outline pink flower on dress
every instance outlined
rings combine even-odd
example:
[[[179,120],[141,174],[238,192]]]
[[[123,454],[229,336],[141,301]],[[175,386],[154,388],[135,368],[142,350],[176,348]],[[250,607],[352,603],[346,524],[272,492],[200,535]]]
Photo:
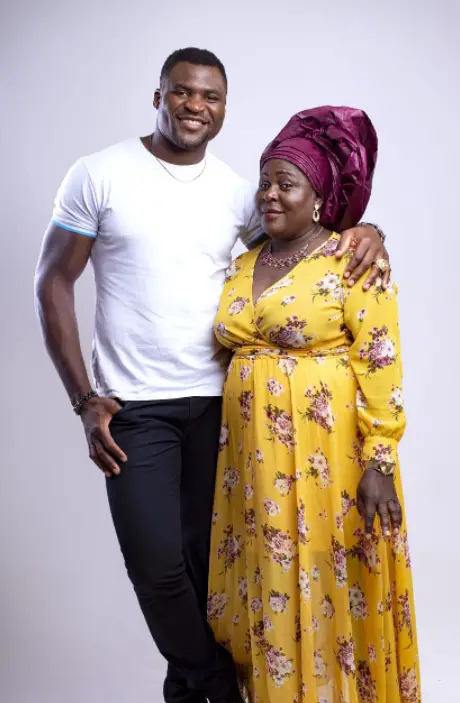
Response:
[[[236,315],[241,313],[249,302],[249,298],[237,297],[230,305],[228,309],[228,314],[232,316],[232,315]]]
[[[291,376],[297,365],[298,361],[291,357],[286,357],[278,360],[278,366],[284,375]]]
[[[283,572],[287,572],[291,567],[293,561],[297,554],[297,548],[295,544],[288,533],[264,523],[262,527],[265,542],[264,545],[265,549],[273,561],[281,566]]]
[[[269,675],[277,688],[281,687],[292,675],[294,672],[292,659],[288,659],[281,649],[278,649],[273,646],[269,645],[266,649],[265,655],[266,667]]]
[[[314,478],[317,485],[323,489],[329,487],[333,482],[331,478],[331,471],[324,454],[318,448],[315,453],[309,456],[307,460],[309,464],[307,468],[307,478],[310,476]]]
[[[342,499],[342,513],[345,518],[351,510],[356,506],[356,500],[350,497],[350,495],[344,490],[341,495]]]
[[[355,648],[352,636],[348,639],[343,636],[339,636],[337,639],[338,649],[336,653],[336,658],[341,670],[348,676],[355,677],[355,669],[354,652]]]
[[[374,327],[369,334],[371,337],[371,342],[366,342],[360,350],[360,358],[368,360],[368,376],[379,370],[392,365],[395,361],[397,356],[395,343],[388,337],[388,328],[384,326],[380,328]]]
[[[296,481],[296,478],[292,476],[288,476],[280,472],[279,471],[276,475],[274,482],[274,485],[277,489],[281,495],[286,496],[291,492],[292,488]]]
[[[378,699],[375,682],[372,678],[370,668],[368,663],[364,661],[358,661],[357,678],[357,685],[360,698],[366,703],[378,703]]]
[[[234,533],[233,525],[228,525],[224,530],[225,538],[220,543],[217,550],[217,555],[218,559],[223,558],[225,571],[231,568],[238,558],[241,556],[242,540],[241,536]]]
[[[269,596],[269,603],[274,613],[284,613],[287,609],[289,599],[290,601],[290,596],[287,594],[282,594],[276,591],[271,590]]]
[[[286,306],[295,302],[296,300],[296,296],[292,295],[288,296],[287,296],[282,299],[281,304],[282,306]]]
[[[264,456],[262,452],[258,449],[256,449],[255,453],[255,457],[257,462],[262,463],[264,460]]]
[[[250,366],[246,365],[242,365],[240,371],[240,378],[243,383],[249,377],[252,372],[252,370]]]
[[[221,427],[220,433],[219,444],[219,451],[222,451],[225,446],[228,446],[229,429],[228,424],[223,424]]]
[[[269,341],[275,346],[283,348],[303,348],[313,341],[314,337],[306,335],[304,331],[307,326],[307,320],[300,320],[296,315],[286,318],[286,323],[284,326],[278,325],[271,329],[269,333]]]
[[[268,498],[264,500],[264,506],[265,510],[269,516],[274,517],[278,515],[281,511],[280,507],[276,502]]]
[[[239,472],[234,468],[228,467],[224,469],[224,474],[223,489],[225,497],[229,500],[235,487],[237,486],[240,480]]]
[[[349,597],[351,613],[354,620],[365,620],[368,616],[368,605],[363,592],[356,582],[349,590]]]
[[[215,329],[217,335],[223,338],[225,338],[227,332],[227,328],[223,322],[220,322],[216,324]]]
[[[297,509],[297,518],[298,538],[300,543],[305,545],[309,541],[308,538],[309,528],[306,522],[306,518],[305,514],[306,510],[304,502],[300,499],[298,508]]]
[[[416,669],[414,668],[408,669],[404,668],[400,676],[400,689],[403,703],[420,703],[420,695],[418,678]]]
[[[253,496],[254,492],[254,490],[251,484],[247,483],[246,483],[244,487],[244,496],[246,500],[250,500]]]
[[[276,439],[287,447],[291,452],[296,444],[294,437],[295,431],[292,422],[292,416],[280,408],[269,403],[264,409],[269,422],[267,426],[274,440]]]
[[[336,580],[336,584],[338,588],[344,588],[347,584],[347,564],[345,547],[332,535],[332,547],[330,553],[332,565]]]
[[[327,593],[321,602],[322,613],[324,618],[328,619],[332,619],[335,614],[335,606],[333,605],[332,598]]]
[[[243,605],[246,605],[248,600],[248,583],[247,578],[243,577],[239,577],[238,580],[238,595]]]
[[[325,677],[327,673],[327,664],[324,660],[324,658],[321,650],[315,650],[313,655],[314,661],[315,678],[319,678],[320,679]]]
[[[251,422],[251,408],[253,397],[253,393],[250,391],[243,391],[240,395],[238,399],[241,410],[240,414],[245,426]]]
[[[225,593],[218,593],[211,591],[208,597],[207,612],[208,616],[208,620],[213,621],[220,619],[224,616],[225,609],[230,599]]]
[[[284,389],[282,385],[277,381],[273,378],[271,378],[267,380],[266,385],[267,389],[271,395],[278,396],[280,396],[283,392],[284,394]]]
[[[274,630],[275,629],[268,615],[265,615],[263,619],[264,631],[265,632],[269,632]]]
[[[252,612],[256,613],[260,611],[262,609],[263,605],[262,600],[259,598],[252,598],[250,606],[252,611]]]
[[[256,518],[254,509],[250,508],[245,511],[245,516],[246,534],[250,544],[256,535]]]
[[[332,395],[326,383],[320,382],[320,388],[315,387],[307,389],[305,395],[310,401],[310,406],[305,413],[305,418],[319,425],[329,433],[331,433],[335,420],[333,415],[331,405]]]
[[[303,600],[306,604],[311,598],[311,588],[309,575],[307,571],[302,566],[300,567],[299,582],[298,587]]]

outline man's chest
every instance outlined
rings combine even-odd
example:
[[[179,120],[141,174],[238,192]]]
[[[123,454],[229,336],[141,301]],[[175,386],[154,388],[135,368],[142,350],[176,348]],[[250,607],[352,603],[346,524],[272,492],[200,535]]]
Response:
[[[151,262],[168,257],[186,261],[198,256],[208,257],[220,266],[226,266],[242,226],[241,217],[231,197],[212,189],[197,186],[193,183],[146,182],[140,179],[135,182],[120,182],[112,183],[106,195],[100,218],[98,237],[100,246],[104,246],[109,251],[125,252],[126,256]]]

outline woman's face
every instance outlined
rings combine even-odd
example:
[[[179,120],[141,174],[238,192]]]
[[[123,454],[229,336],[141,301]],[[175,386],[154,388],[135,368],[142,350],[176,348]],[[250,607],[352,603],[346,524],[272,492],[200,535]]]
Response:
[[[256,198],[257,206],[265,233],[269,236],[284,239],[295,239],[306,233],[313,226],[313,215],[315,204],[321,205],[321,200],[315,192],[306,176],[295,166],[284,160],[274,159],[266,162],[261,171],[259,185]]]

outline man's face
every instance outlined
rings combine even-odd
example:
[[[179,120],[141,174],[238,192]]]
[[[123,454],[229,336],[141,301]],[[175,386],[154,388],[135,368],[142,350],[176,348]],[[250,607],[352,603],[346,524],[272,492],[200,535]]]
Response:
[[[161,86],[155,93],[154,104],[158,111],[157,127],[165,138],[179,148],[189,151],[194,151],[217,136],[222,127],[225,116],[226,90],[224,79],[219,69],[215,67],[196,65],[180,61],[172,70],[169,75],[163,79]]]

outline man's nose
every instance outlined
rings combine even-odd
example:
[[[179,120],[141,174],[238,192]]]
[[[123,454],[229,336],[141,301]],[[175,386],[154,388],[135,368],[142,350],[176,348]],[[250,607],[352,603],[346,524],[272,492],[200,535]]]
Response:
[[[203,111],[204,103],[201,97],[197,96],[189,96],[185,104],[185,106],[189,111],[194,113],[198,113]]]

